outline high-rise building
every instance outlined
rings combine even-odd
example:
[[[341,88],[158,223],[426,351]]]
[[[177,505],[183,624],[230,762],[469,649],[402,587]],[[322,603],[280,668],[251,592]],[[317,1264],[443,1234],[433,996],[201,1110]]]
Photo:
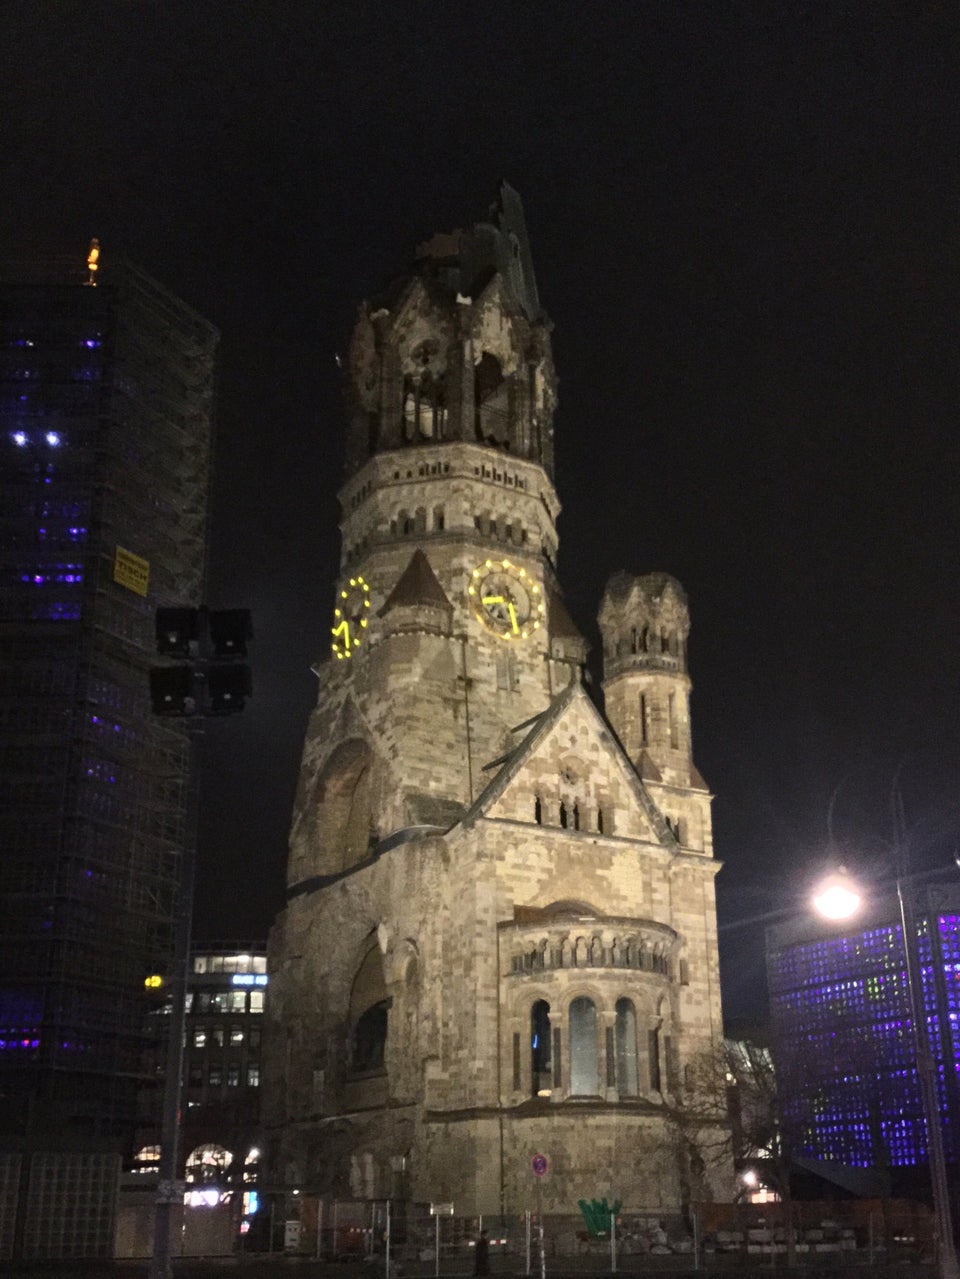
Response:
[[[343,553],[326,659],[317,664],[319,695],[308,725],[290,843],[287,905],[273,932],[265,1110],[274,1180],[332,1194],[453,1203],[460,1214],[517,1211],[534,1205],[537,1174],[545,1209],[575,1213],[578,1198],[607,1195],[637,1208],[673,1209],[727,1188],[722,1117],[700,1090],[722,1041],[709,791],[692,760],[687,663],[688,607],[683,588],[668,574],[615,575],[601,603],[606,718],[580,681],[587,648],[562,601],[559,583],[553,424],[557,395],[549,321],[541,306],[519,197],[505,185],[487,220],[421,244],[412,268],[360,310],[350,349],[346,478],[341,492]],[[584,423],[604,448],[603,423]]]
[[[767,965],[778,1096],[791,1151],[798,1158],[890,1171],[897,1186],[910,1188],[909,1168],[926,1168],[928,1155],[901,923],[896,896],[886,894],[871,903],[855,924],[833,925],[806,915],[767,931]],[[936,1088],[946,1157],[955,1163],[960,1157],[960,1113],[958,1019],[960,1015],[960,891],[951,885],[907,886],[906,891],[916,895],[918,977],[929,1041],[936,1064]]]
[[[224,1186],[249,1184],[257,1179],[260,1153],[260,1099],[262,1030],[268,993],[267,958],[263,943],[199,943],[192,949],[187,984],[178,1174],[193,1182],[217,1181]],[[160,1130],[154,1114],[152,1129],[148,1122],[141,1131],[142,1146],[138,1152],[137,1171],[157,1171],[160,1155]],[[164,1058],[157,1058],[157,1069],[163,1070]]]
[[[95,275],[63,263],[6,264],[0,273],[0,911],[0,1137],[36,1149],[84,1148],[127,1149],[133,1139],[143,1066],[145,977],[166,971],[188,803],[188,742],[182,727],[151,714],[148,672],[155,651],[154,616],[157,604],[199,604],[204,572],[218,331],[135,266],[107,261]]]

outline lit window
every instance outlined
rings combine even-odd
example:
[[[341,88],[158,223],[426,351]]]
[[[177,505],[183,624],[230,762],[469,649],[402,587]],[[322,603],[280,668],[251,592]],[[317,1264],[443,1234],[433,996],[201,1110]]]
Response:
[[[579,997],[571,1002],[569,1015],[570,1035],[570,1087],[572,1095],[585,1096],[596,1095],[599,1091],[597,1044],[597,1013],[593,1001],[585,997]]]
[[[194,1048],[201,1048],[205,1047],[207,1038],[206,1031],[203,1027],[194,1031],[193,1038],[193,1044]]]
[[[552,1090],[551,1065],[551,1029],[549,1015],[549,1004],[543,1000],[538,1000],[532,1005],[530,1030],[531,1038],[531,1058],[532,1092],[534,1096],[549,1096]]]
[[[247,1084],[251,1087],[258,1087],[260,1082],[260,1069],[259,1064],[250,1064],[247,1068]]]
[[[220,1087],[222,1084],[222,1067],[218,1064],[211,1064],[208,1069],[208,1083],[213,1087]]]
[[[244,1038],[244,1032],[242,1027],[238,1026],[232,1026],[230,1033],[230,1042],[231,1046],[242,1045]]]
[[[229,1064],[227,1071],[227,1085],[232,1087],[239,1086],[240,1080],[240,1068],[239,1064]]]
[[[621,1096],[636,1096],[639,1091],[639,1080],[637,1054],[636,1017],[634,1006],[630,1000],[621,997],[616,1004],[615,1038],[616,1044],[616,1077],[618,1090]]]
[[[264,992],[261,990],[255,990],[250,992],[249,999],[249,1011],[252,1013],[262,1013],[264,1008]]]
[[[244,1012],[246,1008],[246,993],[242,990],[238,990],[229,992],[229,1012]]]

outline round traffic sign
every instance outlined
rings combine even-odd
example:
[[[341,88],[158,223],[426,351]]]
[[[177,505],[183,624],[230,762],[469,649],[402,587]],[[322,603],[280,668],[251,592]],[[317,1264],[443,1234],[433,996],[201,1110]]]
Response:
[[[547,1172],[548,1166],[547,1158],[543,1155],[538,1153],[534,1155],[531,1163],[532,1171],[536,1176],[541,1177]]]

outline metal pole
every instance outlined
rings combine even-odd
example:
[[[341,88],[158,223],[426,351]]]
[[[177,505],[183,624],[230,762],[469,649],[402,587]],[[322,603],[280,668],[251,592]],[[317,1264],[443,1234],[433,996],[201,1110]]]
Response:
[[[390,1279],[391,1261],[390,1251],[391,1239],[391,1223],[390,1200],[386,1200],[386,1219],[385,1242],[385,1279]]]
[[[188,742],[187,798],[183,847],[179,875],[179,887],[170,988],[171,1004],[163,1098],[158,1185],[154,1222],[153,1252],[148,1273],[150,1279],[172,1279],[171,1242],[174,1204],[179,1197],[182,1212],[182,1195],[176,1195],[176,1183],[179,1160],[179,1136],[182,1083],[183,1050],[194,891],[198,819],[200,742],[203,734],[203,718],[186,720]]]
[[[529,1276],[531,1267],[531,1215],[530,1210],[526,1210],[525,1215],[525,1275]]]
[[[437,1214],[435,1217],[435,1275],[439,1277],[440,1269],[440,1218]]]
[[[318,1197],[317,1202],[316,1248],[316,1256],[319,1261],[322,1255],[322,1227],[324,1204],[322,1198]]]
[[[546,1279],[545,1251],[542,1202],[542,1177],[538,1176],[537,1181],[538,1219],[538,1235],[540,1266],[540,1279]]]
[[[930,1047],[919,960],[917,928],[911,893],[903,891],[902,841],[896,884],[900,913],[908,993],[913,1031],[917,1071],[925,1121],[940,1275],[941,1279],[960,1279],[960,1270],[955,1247],[936,1084],[936,1067]],[[928,927],[935,926],[936,922],[928,920]]]
[[[611,1210],[610,1217],[610,1235],[611,1257],[611,1272],[616,1274],[617,1266],[616,1241],[616,1220],[615,1213]]]

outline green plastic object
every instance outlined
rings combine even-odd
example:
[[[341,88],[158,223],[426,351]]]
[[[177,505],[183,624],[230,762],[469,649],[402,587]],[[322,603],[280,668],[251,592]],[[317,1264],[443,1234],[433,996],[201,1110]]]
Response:
[[[612,1206],[608,1205],[607,1198],[601,1200],[594,1199],[589,1202],[583,1199],[579,1200],[578,1204],[590,1236],[594,1238],[609,1234],[611,1219],[619,1214],[622,1202],[618,1199]]]

